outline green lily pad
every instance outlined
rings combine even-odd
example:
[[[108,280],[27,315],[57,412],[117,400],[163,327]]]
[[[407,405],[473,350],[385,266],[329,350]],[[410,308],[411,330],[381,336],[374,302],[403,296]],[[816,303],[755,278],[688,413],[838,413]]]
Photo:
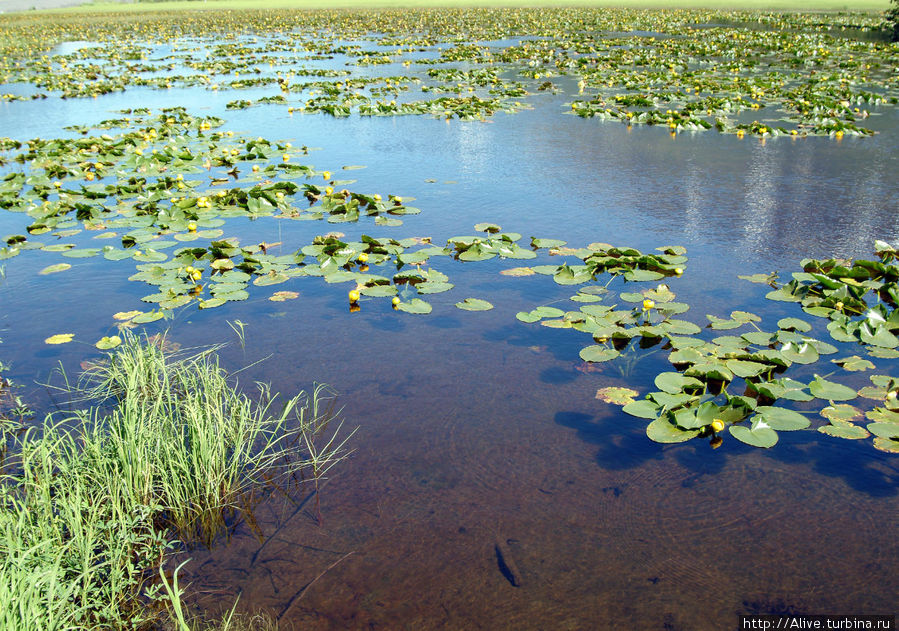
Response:
[[[797,412],[780,407],[764,406],[758,406],[756,411],[768,426],[772,429],[778,431],[792,431],[806,429],[810,424],[810,420],[805,416]]]
[[[199,301],[198,306],[201,309],[205,309],[214,308],[222,305],[227,302],[224,298],[218,297],[214,297],[209,299]]]
[[[483,311],[492,309],[493,305],[489,302],[485,300],[473,298],[467,298],[463,301],[455,304],[456,307],[463,310],[474,311]]]
[[[846,439],[855,440],[863,439],[869,437],[869,432],[865,429],[858,426],[846,423],[840,423],[835,425],[826,425],[818,428],[819,432],[832,436]]]
[[[899,453],[899,440],[889,439],[888,438],[876,437],[873,441],[873,446],[879,450],[888,453]]]
[[[647,437],[656,442],[666,444],[686,442],[698,435],[702,431],[698,429],[688,430],[681,429],[672,423],[665,417],[657,418],[647,425],[646,431]]]
[[[605,346],[593,345],[581,349],[579,355],[584,361],[597,363],[608,361],[614,359],[620,355],[619,351]]]
[[[822,409],[820,413],[822,417],[826,418],[832,423],[844,423],[851,422],[862,417],[862,411],[853,406],[846,404],[833,404]]]
[[[677,394],[687,389],[702,389],[703,383],[699,380],[695,378],[686,376],[678,372],[664,372],[657,375],[654,382],[657,388],[665,392],[672,394]]]
[[[64,271],[70,269],[73,265],[66,263],[61,263],[57,264],[51,265],[44,268],[37,273],[40,275],[47,275]]]
[[[391,297],[397,295],[397,289],[394,285],[386,284],[376,284],[378,285],[364,286],[359,290],[362,295],[373,297]]]
[[[288,281],[289,277],[282,273],[269,273],[255,278],[253,282],[254,286],[268,286],[282,283]]]
[[[765,421],[757,418],[753,422],[751,427],[747,427],[743,425],[735,425],[731,426],[729,431],[733,437],[744,443],[755,447],[764,448],[768,448],[772,447],[777,443],[778,439],[777,433],[767,425]]]
[[[859,357],[855,355],[846,358],[830,360],[834,363],[839,365],[848,371],[863,371],[876,368],[874,364],[868,360]]]
[[[531,237],[531,243],[532,247],[539,248],[557,248],[565,246],[567,242],[562,240],[554,239],[548,239]]]
[[[116,347],[122,344],[122,339],[117,334],[112,336],[105,336],[100,339],[95,345],[97,349],[104,350],[108,350]]]
[[[787,330],[793,330],[799,332],[807,332],[811,330],[812,326],[808,323],[798,318],[790,317],[779,319],[777,324],[780,329]]]
[[[95,256],[102,251],[98,248],[81,248],[79,249],[68,249],[61,252],[62,256],[70,258],[86,258]]]
[[[151,311],[140,314],[134,317],[131,321],[137,324],[143,324],[153,322],[163,318],[164,317],[164,313],[160,311]]]
[[[422,295],[441,293],[448,291],[454,287],[453,283],[441,282],[428,281],[417,284],[415,287],[419,294],[424,294]]]
[[[880,438],[893,439],[899,439],[899,423],[893,423],[875,422],[867,425],[867,430],[872,434]]]
[[[817,398],[833,401],[842,401],[854,399],[857,395],[856,391],[846,386],[834,382],[828,381],[818,376],[809,385],[809,390],[811,394]]]
[[[414,298],[408,301],[403,301],[396,305],[396,309],[402,311],[413,314],[429,314],[432,310],[432,306],[428,303],[418,298]]]
[[[55,345],[67,343],[73,341],[74,334],[70,333],[65,333],[63,334],[56,334],[49,337],[44,340],[45,343],[51,345]]]
[[[632,416],[648,419],[657,419],[660,409],[660,405],[652,401],[644,399],[625,404],[622,411]]]

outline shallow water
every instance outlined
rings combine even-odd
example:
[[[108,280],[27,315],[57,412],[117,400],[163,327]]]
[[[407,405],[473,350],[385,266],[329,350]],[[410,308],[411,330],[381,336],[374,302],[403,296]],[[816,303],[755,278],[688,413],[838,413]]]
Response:
[[[302,503],[311,488],[261,503],[254,515],[264,538],[244,523],[214,551],[192,550],[185,572],[201,607],[228,608],[239,593],[242,608],[265,610],[296,628],[733,629],[739,613],[895,614],[899,460],[872,449],[870,441],[845,441],[810,432],[785,433],[772,451],[751,449],[728,438],[718,451],[701,442],[665,447],[645,438],[645,423],[595,399],[597,388],[623,384],[645,393],[667,361],[651,349],[587,372],[577,353],[588,337],[516,321],[513,314],[575,293],[545,277],[500,277],[501,262],[467,264],[448,260],[433,264],[457,284],[452,292],[429,297],[435,312],[424,318],[395,312],[383,301],[363,301],[361,313],[348,313],[344,285],[327,285],[314,278],[296,278],[277,288],[300,291],[300,299],[276,304],[254,293],[249,301],[207,311],[183,310],[170,322],[145,327],[150,332],[169,326],[169,339],[186,346],[231,342],[221,355],[234,368],[268,357],[243,376],[288,393],[323,381],[338,390],[345,432],[358,425],[353,454],[333,470],[320,494],[321,524],[312,502]],[[346,235],[431,236],[437,244],[486,220],[527,236],[562,238],[575,247],[598,241],[650,250],[661,245],[686,245],[690,261],[684,275],[668,284],[692,308],[686,318],[704,325],[703,315],[746,309],[772,319],[798,314],[798,307],[763,301],[767,288],[736,279],[738,274],[798,270],[802,257],[870,257],[874,239],[899,241],[899,157],[895,150],[899,116],[893,107],[867,123],[882,132],[872,138],[740,139],[711,132],[670,135],[666,132],[564,115],[565,94],[529,97],[533,109],[479,123],[415,117],[335,119],[321,115],[289,115],[283,106],[226,111],[227,101],[269,94],[270,89],[212,94],[204,90],[151,91],[139,88],[97,99],[1,103],[0,134],[24,138],[61,135],[63,125],[95,123],[134,103],[153,108],[193,103],[192,113],[223,115],[229,129],[315,147],[307,162],[337,172],[342,164],[368,167],[340,174],[357,180],[354,188],[413,197],[423,212],[396,229],[341,223]],[[44,381],[58,362],[71,372],[95,350],[86,345],[44,346],[43,338],[66,330],[87,341],[111,334],[113,312],[139,308],[147,287],[126,281],[134,262],[81,259],[62,277],[33,275],[48,260],[30,252],[4,263],[2,353],[16,382]],[[226,231],[246,241],[279,241],[288,253],[331,228],[321,222],[229,221]],[[485,313],[462,313],[452,304],[468,296],[488,298],[497,308]],[[21,215],[0,214],[2,234],[24,231]],[[24,388],[38,408],[53,405],[52,391]],[[243,349],[225,322],[248,322]]]

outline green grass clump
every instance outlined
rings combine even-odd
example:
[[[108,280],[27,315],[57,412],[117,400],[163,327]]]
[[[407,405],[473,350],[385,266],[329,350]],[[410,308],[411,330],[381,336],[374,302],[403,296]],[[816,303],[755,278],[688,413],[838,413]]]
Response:
[[[321,448],[317,443],[333,415],[320,411],[320,388],[308,397],[302,393],[281,403],[263,386],[257,399],[238,392],[212,351],[174,360],[157,347],[129,335],[107,362],[86,372],[80,391],[95,400],[95,407],[58,418],[51,417],[15,439],[0,487],[0,629],[139,628],[150,625],[167,604],[178,613],[180,592],[159,581],[161,564],[179,541],[212,541],[229,516],[240,510],[249,492],[263,484],[277,484],[311,466],[313,477],[321,475],[342,456],[345,440],[336,441],[339,426]]]

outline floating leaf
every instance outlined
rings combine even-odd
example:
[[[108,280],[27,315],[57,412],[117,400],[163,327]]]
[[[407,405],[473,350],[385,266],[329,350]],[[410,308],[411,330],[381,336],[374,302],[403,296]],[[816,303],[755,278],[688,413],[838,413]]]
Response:
[[[665,392],[672,394],[677,394],[687,389],[703,389],[703,383],[699,380],[695,378],[686,376],[678,372],[664,372],[657,375],[654,382],[657,388]]]
[[[535,275],[536,273],[532,268],[528,267],[518,267],[514,268],[506,269],[500,272],[500,274],[513,277],[519,277]]]
[[[548,239],[531,237],[531,243],[532,247],[537,248],[559,248],[566,245],[566,241],[555,239]]]
[[[772,429],[763,420],[759,419],[753,422],[751,427],[747,427],[743,425],[734,425],[730,427],[730,433],[738,440],[744,443],[755,447],[764,448],[768,448],[772,447],[777,443],[778,439],[777,433]]]
[[[226,300],[220,297],[215,297],[205,300],[201,300],[198,304],[199,309],[208,309],[217,307],[222,305],[226,303]]]
[[[143,312],[136,310],[124,312],[118,312],[113,315],[114,320],[122,321],[129,320],[143,313]]]
[[[428,303],[418,298],[414,298],[409,301],[403,301],[396,305],[396,309],[402,311],[413,314],[429,314],[432,310],[432,306]]]
[[[820,413],[822,417],[826,418],[833,423],[847,422],[851,422],[857,419],[861,418],[862,414],[860,410],[848,404],[835,404],[823,408]]]
[[[639,393],[635,390],[628,388],[611,386],[597,390],[595,398],[611,404],[622,406],[636,402],[635,399]]]
[[[794,330],[798,332],[807,332],[811,330],[812,326],[803,320],[793,317],[781,318],[777,323],[779,328],[785,330]]]
[[[95,345],[97,349],[104,350],[108,350],[116,347],[122,344],[122,339],[117,334],[112,336],[105,336],[100,339]]]
[[[386,297],[395,296],[397,293],[397,289],[394,285],[384,284],[376,284],[378,285],[364,286],[359,290],[362,295],[373,297]]]
[[[758,406],[756,411],[764,421],[771,429],[779,431],[788,431],[801,430],[809,427],[810,421],[806,416],[794,411],[779,407],[763,406]]]
[[[282,302],[287,300],[294,299],[298,298],[299,293],[294,291],[278,291],[268,298],[271,301],[278,302]]]
[[[584,361],[591,362],[603,362],[611,360],[619,356],[619,351],[605,346],[593,345],[581,349],[579,355]]]
[[[70,333],[66,333],[64,334],[56,334],[49,337],[43,341],[47,344],[54,345],[66,343],[73,341],[74,334]]]
[[[627,404],[623,407],[622,411],[628,414],[639,418],[652,419],[656,419],[660,410],[660,405],[647,399],[642,399]]]
[[[161,319],[165,316],[161,311],[152,311],[150,312],[145,312],[140,315],[136,316],[131,321],[138,324],[149,323]]]
[[[699,434],[701,430],[697,429],[689,430],[684,430],[670,422],[668,419],[663,417],[656,419],[647,425],[646,432],[647,436],[655,442],[667,444],[684,442],[691,439]]]
[[[873,446],[877,449],[889,453],[899,453],[899,440],[888,439],[880,437],[876,437],[873,441]]]
[[[869,437],[869,432],[863,428],[855,425],[844,423],[833,425],[826,425],[818,428],[819,432],[832,436],[846,439],[855,440],[863,439]]]
[[[463,301],[455,304],[456,307],[463,310],[476,311],[483,311],[492,309],[493,305],[489,301],[473,298],[467,298]]]
[[[95,256],[102,251],[98,248],[82,248],[80,249],[68,249],[61,252],[62,256],[70,258],[86,258]]]
[[[61,263],[57,264],[51,265],[44,268],[37,273],[40,275],[47,275],[64,271],[70,269],[73,265],[66,263]]]
[[[867,430],[872,434],[878,437],[888,439],[899,439],[899,423],[874,422],[867,425]]]
[[[859,357],[855,355],[846,358],[830,360],[834,363],[839,365],[848,371],[863,371],[876,368],[874,364],[868,360]]]
[[[854,399],[857,395],[856,391],[846,386],[834,382],[828,381],[816,375],[814,382],[813,380],[809,385],[809,390],[814,397],[832,401],[842,401]]]

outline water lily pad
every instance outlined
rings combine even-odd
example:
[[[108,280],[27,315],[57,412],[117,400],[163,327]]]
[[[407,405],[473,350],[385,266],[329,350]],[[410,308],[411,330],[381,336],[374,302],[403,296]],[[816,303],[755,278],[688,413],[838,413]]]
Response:
[[[164,313],[160,311],[152,311],[148,312],[144,312],[137,316],[132,319],[132,322],[139,324],[141,324],[153,322],[163,318],[164,317]]]
[[[95,256],[102,251],[98,248],[81,248],[79,249],[68,249],[61,252],[62,256],[70,258],[86,258]]]
[[[846,423],[840,423],[833,425],[827,425],[819,427],[818,431],[827,435],[846,439],[855,440],[863,439],[869,437],[869,432],[864,428],[854,425]]]
[[[830,360],[834,363],[839,365],[848,371],[863,371],[876,368],[874,364],[868,360],[859,357],[855,355],[846,358]]]
[[[363,295],[373,297],[388,297],[397,295],[397,290],[394,285],[386,284],[376,284],[378,285],[365,286],[360,289],[360,293]]]
[[[614,359],[621,354],[618,350],[604,346],[598,345],[592,345],[581,349],[579,355],[584,361],[597,363],[608,361]]]
[[[537,248],[559,248],[565,246],[567,242],[562,240],[555,239],[551,239],[539,238],[531,237],[531,243],[532,247]]]
[[[418,298],[414,298],[408,301],[403,301],[396,305],[396,309],[407,313],[416,314],[429,314],[432,310],[432,306],[428,303]]]
[[[506,269],[501,271],[500,274],[507,276],[516,277],[531,276],[537,274],[532,268],[528,267],[517,267]]]
[[[299,297],[299,293],[294,291],[278,291],[268,298],[270,301],[281,302],[292,299],[295,299]]]
[[[595,398],[611,404],[622,406],[635,402],[635,398],[639,393],[635,390],[628,388],[611,386],[597,390]]]
[[[622,409],[623,412],[635,417],[649,419],[657,419],[661,406],[653,401],[646,399],[642,399],[626,404]]]
[[[899,439],[899,423],[874,422],[867,425],[867,430],[872,434],[880,438],[893,439]]]
[[[56,345],[70,342],[73,340],[74,334],[70,333],[66,333],[62,334],[56,334],[49,337],[44,340],[45,344]]]
[[[754,377],[770,369],[770,366],[759,362],[732,359],[725,362],[726,367],[737,376],[743,378]]]
[[[103,350],[108,350],[116,347],[122,344],[122,339],[117,334],[112,336],[106,336],[102,337],[99,341],[95,343],[96,348]]]
[[[854,399],[857,395],[856,391],[846,386],[833,382],[829,381],[817,376],[809,385],[809,390],[811,394],[817,398],[833,401],[842,401]]]
[[[772,429],[762,420],[755,420],[750,428],[743,425],[734,425],[730,427],[730,433],[738,440],[744,443],[755,447],[764,448],[768,448],[772,447],[777,443],[778,439],[777,433]]]
[[[209,299],[199,301],[198,306],[201,309],[208,309],[218,307],[228,302],[223,298],[219,297],[213,297]]]
[[[793,330],[799,332],[807,332],[811,330],[812,326],[805,321],[798,318],[790,317],[779,319],[777,324],[780,329],[787,330]]]
[[[57,264],[51,265],[44,268],[37,273],[40,275],[47,275],[64,271],[70,269],[73,265],[66,263],[61,263]]]
[[[258,286],[268,286],[282,283],[288,281],[289,277],[282,273],[276,273],[272,272],[258,277],[253,280],[253,285]]]
[[[771,429],[779,431],[792,431],[804,429],[810,426],[810,420],[805,416],[797,412],[780,407],[764,406],[760,406],[755,409],[761,418]]]
[[[873,446],[879,450],[888,453],[899,453],[899,440],[889,439],[888,438],[876,437],[873,441]]]
[[[425,281],[425,282],[417,284],[415,287],[419,294],[434,294],[448,291],[454,287],[453,283]]]
[[[463,310],[476,311],[483,311],[492,309],[493,305],[489,302],[485,300],[473,298],[466,298],[465,300],[455,304],[456,307]]]
[[[673,424],[666,417],[657,418],[647,425],[646,431],[647,437],[656,442],[666,444],[686,442],[699,434],[701,430],[697,429],[689,430],[685,430]]]
[[[832,423],[851,422],[862,417],[861,410],[853,406],[846,404],[835,404],[823,408],[820,413],[822,417],[828,419]]]
[[[699,380],[693,377],[689,377],[677,372],[663,372],[656,376],[654,382],[657,388],[665,392],[672,394],[677,394],[682,392],[687,389],[694,390],[703,388],[703,383]]]

